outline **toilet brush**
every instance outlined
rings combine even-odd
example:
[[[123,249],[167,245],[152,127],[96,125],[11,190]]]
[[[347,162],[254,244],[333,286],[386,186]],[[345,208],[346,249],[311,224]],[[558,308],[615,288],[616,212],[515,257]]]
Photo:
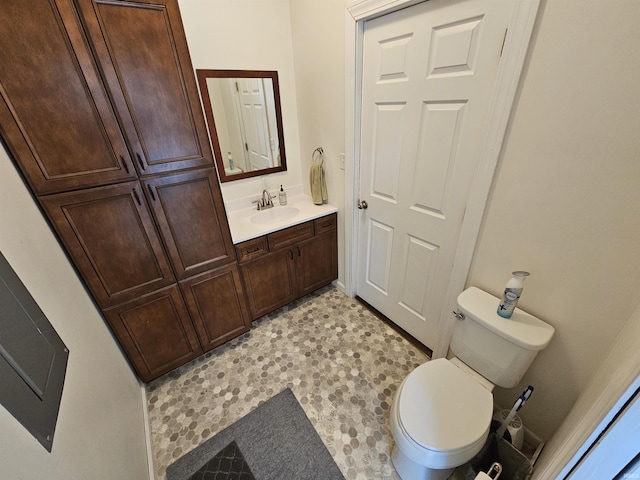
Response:
[[[514,404],[513,407],[505,419],[496,432],[496,434],[499,438],[503,436],[508,426],[515,416],[517,411],[521,409],[524,404],[531,395],[534,389],[530,384],[525,391],[518,398]]]

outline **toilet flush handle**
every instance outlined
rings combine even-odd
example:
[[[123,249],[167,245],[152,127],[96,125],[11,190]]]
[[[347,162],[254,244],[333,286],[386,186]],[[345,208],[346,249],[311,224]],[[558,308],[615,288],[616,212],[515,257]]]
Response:
[[[465,319],[465,315],[461,312],[455,310],[452,312],[455,317],[459,320],[463,320]]]

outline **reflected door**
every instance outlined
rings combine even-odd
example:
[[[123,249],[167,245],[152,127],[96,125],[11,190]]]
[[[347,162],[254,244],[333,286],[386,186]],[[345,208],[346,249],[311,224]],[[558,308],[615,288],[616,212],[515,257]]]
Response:
[[[267,110],[263,85],[261,79],[257,78],[242,78],[237,81],[241,113],[243,121],[246,144],[245,146],[250,169],[254,171],[272,167],[274,166],[271,157],[271,151],[269,139],[269,131]]]
[[[360,196],[370,207],[360,212],[357,294],[429,348],[435,347],[443,300],[450,278],[469,192],[484,137],[502,45],[512,8],[510,0],[471,0],[452,3],[441,0],[433,0],[366,22],[364,36],[362,101]]]

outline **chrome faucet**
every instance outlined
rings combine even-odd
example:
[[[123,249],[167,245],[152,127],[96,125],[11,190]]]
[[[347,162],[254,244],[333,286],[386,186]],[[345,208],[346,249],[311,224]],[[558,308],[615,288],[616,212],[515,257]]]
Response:
[[[261,210],[270,208],[274,207],[274,205],[272,199],[276,197],[275,196],[271,196],[269,192],[265,189],[264,189],[262,193],[262,198],[260,199],[255,200],[251,203],[257,203],[257,210]]]

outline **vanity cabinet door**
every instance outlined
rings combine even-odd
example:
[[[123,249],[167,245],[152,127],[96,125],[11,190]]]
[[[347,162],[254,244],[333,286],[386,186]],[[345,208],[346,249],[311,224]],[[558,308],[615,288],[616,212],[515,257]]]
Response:
[[[336,279],[338,275],[337,260],[337,240],[336,231],[334,230],[311,239],[296,246],[296,268],[299,296],[302,296],[312,292]]]
[[[103,75],[133,154],[140,174],[145,175],[212,165],[213,159],[178,6],[176,0],[130,1],[96,0],[76,0],[85,23],[89,38],[102,69]]]
[[[147,382],[199,356],[202,351],[178,287],[174,285],[141,297],[135,300],[104,311],[104,315],[138,374],[143,381]]]
[[[175,282],[170,266],[138,182],[129,182],[120,184],[52,195],[39,198],[60,237],[100,306],[106,308],[122,303]]]
[[[293,248],[289,248],[274,252],[254,260],[249,261],[240,265],[242,272],[252,316],[254,320],[298,298],[296,282],[295,263]]]
[[[90,51],[83,37],[81,24],[69,2],[51,2],[3,2],[0,20],[0,132],[7,146],[36,194],[43,194],[123,181],[136,177],[125,141]]]
[[[211,168],[144,180],[149,202],[159,226],[173,266],[179,280],[233,262],[236,256],[227,221],[221,194],[215,170]]]
[[[237,265],[232,264],[210,272],[204,273],[180,282],[180,286],[195,325],[202,346],[205,351],[209,350],[250,330],[251,322]]]

